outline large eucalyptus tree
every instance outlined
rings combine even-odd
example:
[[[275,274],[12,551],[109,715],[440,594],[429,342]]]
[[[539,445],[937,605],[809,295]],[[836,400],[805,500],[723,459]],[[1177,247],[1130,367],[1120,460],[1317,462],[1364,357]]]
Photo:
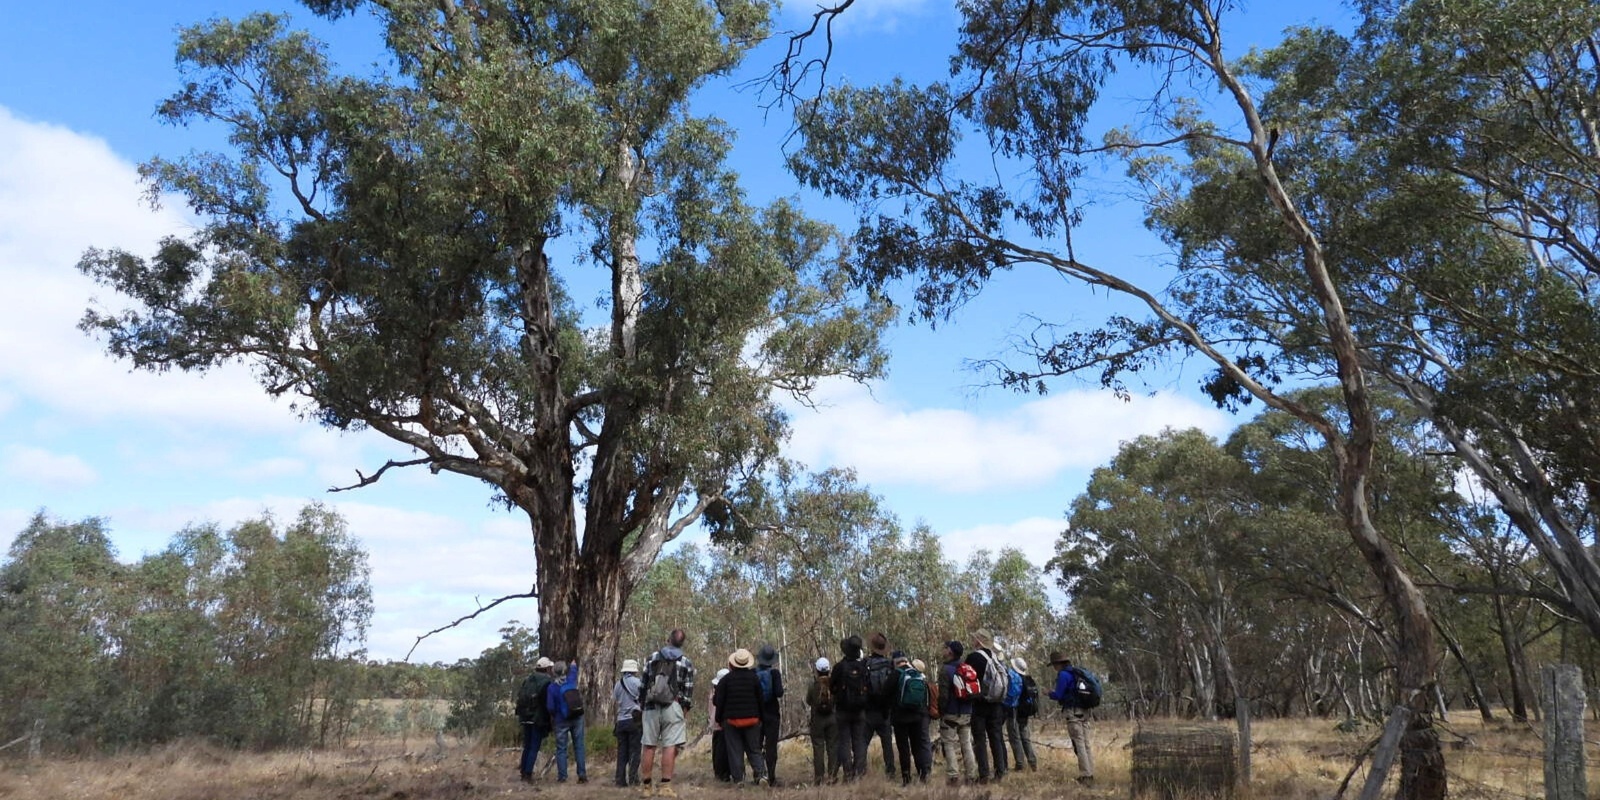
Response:
[[[766,32],[770,4],[761,0],[556,0],[307,0],[318,14],[372,13],[381,24],[396,73],[366,79],[336,72],[323,45],[268,14],[185,29],[177,52],[186,85],[159,110],[172,124],[220,124],[231,152],[152,160],[143,169],[153,191],[181,196],[205,222],[193,237],[167,240],[153,257],[91,250],[80,268],[133,301],[128,312],[90,310],[83,324],[137,368],[203,370],[231,361],[249,364],[267,393],[293,396],[304,414],[331,428],[371,430],[412,448],[415,458],[388,461],[356,484],[373,484],[393,469],[418,467],[477,478],[529,522],[536,560],[530,593],[539,599],[539,643],[546,652],[582,661],[588,681],[612,672],[620,622],[630,596],[666,544],[712,508],[738,498],[775,455],[787,429],[774,392],[806,393],[822,376],[868,377],[881,369],[882,309],[855,299],[842,275],[838,237],[785,201],[754,208],[724,163],[731,135],[718,121],[690,113],[694,90],[731,70]]]

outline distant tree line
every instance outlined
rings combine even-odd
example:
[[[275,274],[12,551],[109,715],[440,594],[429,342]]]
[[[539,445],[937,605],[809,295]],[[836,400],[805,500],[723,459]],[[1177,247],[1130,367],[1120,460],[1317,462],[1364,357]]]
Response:
[[[6,740],[38,730],[46,747],[57,750],[89,750],[199,736],[235,746],[266,747],[325,743],[347,733],[365,693],[361,650],[372,611],[367,559],[337,513],[311,504],[286,525],[266,515],[224,530],[212,524],[186,527],[162,550],[128,565],[117,560],[104,519],[60,523],[39,512],[13,542],[0,569],[0,729]]]

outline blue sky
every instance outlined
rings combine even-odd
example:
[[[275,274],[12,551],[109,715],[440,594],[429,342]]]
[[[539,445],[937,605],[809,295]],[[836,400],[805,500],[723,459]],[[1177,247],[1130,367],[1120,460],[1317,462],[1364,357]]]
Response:
[[[487,487],[464,477],[400,471],[359,492],[328,495],[327,490],[406,452],[377,435],[338,435],[296,418],[286,403],[270,401],[242,367],[204,375],[131,373],[74,326],[90,302],[116,303],[73,269],[86,246],[147,250],[160,236],[192,230],[195,222],[173,203],[155,211],[143,202],[135,165],[149,157],[217,147],[216,133],[167,128],[153,118],[156,105],[179,86],[172,53],[179,25],[276,9],[329,36],[335,61],[357,73],[382,57],[369,21],[356,19],[328,27],[297,6],[276,0],[92,2],[12,4],[0,32],[0,195],[0,275],[9,301],[0,317],[0,549],[41,509],[62,520],[105,517],[125,561],[159,549],[186,523],[208,521],[227,525],[269,510],[284,519],[309,500],[336,506],[370,554],[376,613],[367,647],[374,658],[402,658],[419,634],[473,610],[478,602],[528,589],[533,551],[525,518],[489,508]],[[1005,354],[1008,336],[1028,330],[1028,313],[1063,322],[1093,322],[1112,301],[1043,274],[1007,275],[939,330],[905,326],[890,333],[891,374],[872,386],[828,385],[817,410],[796,409],[791,454],[814,467],[853,466],[907,525],[924,520],[943,536],[948,557],[963,558],[980,547],[1016,546],[1041,565],[1050,553],[1067,505],[1121,441],[1170,426],[1197,426],[1221,436],[1236,423],[1192,392],[1203,365],[1180,365],[1127,404],[1090,386],[1064,382],[1048,397],[1025,396],[983,386],[966,361]],[[946,0],[860,0],[839,25],[833,75],[858,82],[943,75],[955,8]],[[755,199],[799,195],[811,211],[849,227],[848,210],[801,192],[781,168],[780,147],[788,127],[781,111],[765,116],[755,94],[722,85],[699,102],[740,131],[734,159]],[[1107,190],[1076,243],[1078,258],[1135,269],[1160,286],[1163,247],[1138,225],[1138,211]],[[1339,24],[1347,14],[1333,3],[1252,3],[1236,14],[1234,51],[1269,44],[1285,26],[1317,21]],[[453,661],[492,645],[506,619],[535,620],[532,602],[490,614],[421,644],[413,659]],[[779,27],[803,25],[811,4],[790,4]],[[770,46],[751,57],[752,75],[779,55]],[[1114,103],[1106,124],[1121,124]]]

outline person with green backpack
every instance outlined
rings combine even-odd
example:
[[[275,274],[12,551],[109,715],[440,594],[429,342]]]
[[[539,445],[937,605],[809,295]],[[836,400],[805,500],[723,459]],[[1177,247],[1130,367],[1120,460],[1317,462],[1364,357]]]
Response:
[[[1092,784],[1094,780],[1093,760],[1090,745],[1089,711],[1100,703],[1101,691],[1099,679],[1086,669],[1075,667],[1063,653],[1055,650],[1049,657],[1052,664],[1058,670],[1056,684],[1049,697],[1059,703],[1066,717],[1070,739],[1077,758],[1080,773],[1077,781],[1083,784]]]
[[[926,675],[912,667],[909,658],[903,652],[895,651],[891,659],[895,674],[892,693],[893,703],[890,712],[903,787],[911,783],[911,767],[914,759],[919,782],[926,783],[931,769],[931,747],[928,741],[928,726],[930,693]]]

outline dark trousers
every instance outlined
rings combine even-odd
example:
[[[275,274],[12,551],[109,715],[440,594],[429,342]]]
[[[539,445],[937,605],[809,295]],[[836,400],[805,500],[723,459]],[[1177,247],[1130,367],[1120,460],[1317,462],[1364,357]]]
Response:
[[[838,724],[833,714],[820,715],[814,713],[811,717],[809,731],[812,744],[814,768],[814,782],[820,786],[824,780],[836,780],[839,772],[839,763],[837,750],[838,732]]]
[[[713,732],[711,752],[713,773],[717,780],[724,782],[731,780],[725,730],[717,730]]]
[[[927,717],[894,722],[893,727],[899,758],[900,773],[903,780],[909,781],[913,759],[915,763],[917,777],[925,782],[931,770],[932,762],[931,744],[928,737]]]
[[[615,781],[618,786],[638,785],[640,781],[639,773],[642,751],[642,729],[636,725],[632,730],[616,732],[618,751]]]
[[[1003,706],[997,703],[987,703],[975,702],[971,728],[979,780],[1002,779],[1007,771],[1007,757],[1005,749]],[[991,756],[994,763],[991,771]]]
[[[724,735],[729,763],[731,781],[736,784],[744,782],[745,773],[745,760],[748,759],[756,780],[766,777],[766,767],[761,748],[761,727],[757,725],[746,728],[724,727]]]
[[[895,763],[894,734],[889,713],[885,711],[876,709],[868,709],[865,713],[865,721],[868,741],[877,738],[881,745],[885,768],[885,774],[892,778],[895,773]],[[865,770],[865,764],[861,769]]]
[[[836,749],[839,764],[847,781],[854,780],[865,774],[867,746],[867,732],[865,723],[864,712],[836,710],[835,714],[838,726],[838,741]]]
[[[542,727],[524,723],[522,727],[523,733],[523,749],[520,762],[519,770],[522,776],[531,777],[536,764],[537,755],[543,741],[550,731],[549,727]]]
[[[778,756],[779,742],[781,734],[780,725],[781,721],[777,713],[772,713],[763,717],[763,721],[760,725],[763,755],[766,766],[766,774],[770,781],[775,784],[777,780],[776,771]]]

